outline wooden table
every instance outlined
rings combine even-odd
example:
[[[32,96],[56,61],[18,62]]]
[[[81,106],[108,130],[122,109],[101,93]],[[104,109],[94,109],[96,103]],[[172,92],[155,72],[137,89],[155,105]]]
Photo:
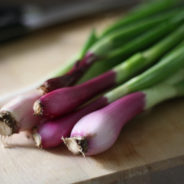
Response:
[[[177,99],[160,105],[151,110],[128,124],[124,129],[115,145],[108,151],[97,156],[84,158],[80,156],[73,156],[62,146],[52,150],[47,151],[30,148],[22,148],[6,149],[0,148],[0,183],[5,184],[46,184],[89,183],[97,184],[104,183],[112,184],[119,183],[134,184],[179,183],[184,183],[184,110],[184,99]],[[4,94],[32,84],[43,77],[50,71],[62,65],[78,51],[89,33],[90,29],[95,27],[98,31],[110,23],[112,20],[116,19],[117,15],[103,15],[98,17],[59,26],[30,36],[25,39],[0,47],[0,95]]]

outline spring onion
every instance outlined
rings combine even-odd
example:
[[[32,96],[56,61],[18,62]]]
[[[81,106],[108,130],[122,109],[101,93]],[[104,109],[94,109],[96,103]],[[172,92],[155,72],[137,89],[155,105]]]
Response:
[[[169,50],[173,47],[183,39],[184,39],[184,25],[180,26],[175,32],[169,35],[158,43],[149,49],[143,52],[137,53],[121,64],[117,66],[111,70],[97,77],[82,84],[76,86],[58,89],[40,97],[40,99],[35,102],[34,107],[34,111],[36,115],[38,115],[49,118],[54,118],[63,115],[72,111],[80,105],[99,93],[114,86],[123,82],[134,75],[139,72],[143,69],[152,64],[156,61]],[[157,28],[156,31],[160,30],[160,28]]]
[[[118,137],[122,128],[132,119],[139,114],[144,111],[150,108],[159,103],[168,99],[184,95],[184,80],[182,82],[176,85],[170,85],[162,84],[140,91],[132,93],[122,98],[99,110],[89,114],[85,116],[80,120],[77,123],[72,130],[70,138],[62,138],[64,142],[67,146],[70,151],[75,154],[91,155],[95,155],[103,152],[107,150],[114,144]]]
[[[138,36],[148,30],[170,19],[177,13],[178,9],[176,10],[172,10],[161,15],[155,16],[151,18],[146,19],[129,26],[128,26],[121,30],[109,35],[98,41],[91,47],[81,60],[77,61],[73,67],[73,68],[68,71],[65,75],[48,80],[42,85],[41,84],[41,88],[44,92],[48,92],[61,87],[70,86],[76,83],[88,70],[94,63],[101,60],[106,58],[107,52],[109,52],[118,47],[121,47],[129,41],[133,39],[134,37]],[[119,58],[123,55],[118,55]]]

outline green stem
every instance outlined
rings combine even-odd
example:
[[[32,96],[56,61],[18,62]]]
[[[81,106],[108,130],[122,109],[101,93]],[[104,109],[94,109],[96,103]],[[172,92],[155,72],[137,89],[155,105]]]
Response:
[[[175,15],[172,19],[165,22],[151,30],[147,31],[147,32],[124,45],[120,48],[113,51],[108,54],[107,52],[107,56],[109,58],[95,63],[89,70],[81,79],[78,83],[79,84],[84,82],[104,72],[105,72],[121,62],[122,62],[122,60],[126,59],[133,54],[144,49],[151,46],[154,43],[164,37],[169,33],[175,29],[183,22],[184,16],[184,11],[180,11],[176,17]],[[180,30],[176,31],[176,33],[171,34],[171,38],[168,38],[162,41],[158,44],[144,53],[139,53],[133,56],[129,59],[123,64],[118,65],[114,70],[118,73],[117,79],[118,83],[124,81],[130,77],[134,75],[143,68],[148,65],[149,65],[148,57],[146,56],[149,56],[153,58],[150,62],[151,63],[154,59],[155,61],[155,56],[158,58],[159,53],[163,53],[166,51],[179,41],[183,35],[182,27]],[[142,61],[147,60],[144,62]]]
[[[184,40],[184,25],[182,25],[173,33],[172,33],[158,43],[153,46],[149,49],[141,53],[137,53],[121,64],[117,66],[112,70],[116,72],[116,82],[119,83],[120,83],[135,75],[137,73],[144,69],[152,64],[163,55],[178,44],[183,38]],[[154,33],[158,32],[158,33],[162,31],[161,27],[158,27],[155,32],[153,31]],[[171,24],[171,25],[172,30],[175,26]]]
[[[184,69],[180,69],[182,70],[178,70],[180,71],[176,73],[176,74],[165,81],[163,82],[166,84],[172,85],[180,82],[184,79]]]
[[[97,42],[98,38],[97,37],[94,29],[93,29],[90,34],[88,38],[80,52],[71,60],[63,66],[57,70],[51,73],[49,78],[55,77],[63,75],[69,71],[73,66],[76,62],[82,58],[83,58],[83,57],[92,45],[96,42]]]
[[[163,0],[161,1],[152,1],[151,3],[147,3],[140,6],[134,9],[128,13],[128,15],[122,18],[115,23],[110,26],[106,29],[105,29],[101,35],[101,37],[103,37],[122,28],[122,27],[140,20],[146,17],[153,16],[151,15],[157,14],[164,11],[169,9],[174,6],[178,4],[178,1],[174,0]]]
[[[109,70],[115,65],[116,65],[116,62],[110,62],[112,63],[105,61],[107,60],[104,60],[94,63],[84,75],[77,83],[78,84],[80,84],[89,80],[90,79],[91,79]]]
[[[159,62],[149,69],[143,73],[136,77],[136,82],[134,82],[135,78],[126,83],[129,84],[129,89],[132,90],[136,90],[137,87],[142,88],[142,89],[150,86],[163,80],[172,75],[178,70],[183,67],[184,67],[184,42],[182,42],[181,45],[182,46],[178,48],[174,51],[169,54],[165,57],[160,60],[160,62]]]
[[[159,16],[155,17],[155,20],[151,20],[151,22],[144,20],[146,21],[140,21],[140,22],[137,26],[137,31],[134,35],[133,33],[135,30],[135,26],[134,24],[130,25],[126,28],[125,26],[124,31],[119,31],[119,33],[109,35],[108,38],[100,39],[97,38],[95,33],[94,30],[91,33],[86,43],[80,53],[65,65],[58,69],[58,70],[51,73],[48,78],[50,78],[60,76],[66,73],[72,68],[74,64],[84,56],[89,49],[92,50],[95,48],[97,49],[97,52],[106,52],[106,48],[110,49],[112,45],[116,45],[116,44],[119,40],[120,37],[127,37],[127,33],[129,36],[132,30],[132,36],[131,38],[137,34],[139,34],[139,32],[142,29],[150,27],[157,22],[159,23],[160,21],[168,19],[177,12],[176,11],[176,10],[166,13],[164,16],[159,18]],[[114,65],[110,63],[108,67],[108,64],[107,67],[103,67],[103,64],[99,66],[101,67],[94,67],[94,71],[93,68],[89,71],[89,76],[88,73],[86,78],[84,75],[84,79],[81,79],[81,81],[84,81],[89,79],[95,76],[104,72],[116,64],[114,64]],[[164,8],[168,9],[168,7],[173,3],[169,2],[171,3],[169,6]],[[96,68],[100,68],[97,73],[97,71]],[[160,3],[157,2],[159,7],[160,5]],[[147,14],[146,13],[143,17],[145,16],[146,18]],[[106,43],[110,41],[111,43],[107,44]],[[112,40],[114,39],[114,44],[112,44],[113,41]],[[100,46],[102,48],[97,48]],[[97,45],[95,46],[93,47],[93,45]],[[156,9],[155,12],[156,14]],[[91,48],[92,46],[92,49],[89,48]]]
[[[85,44],[80,53],[76,56],[64,66],[63,66],[56,71],[52,72],[49,76],[49,77],[47,78],[60,76],[66,73],[72,68],[74,64],[84,56],[89,49],[92,50],[96,48],[98,53],[104,50],[106,51],[107,46],[110,49],[112,45],[110,44],[112,43],[106,44],[108,41],[113,42],[109,40],[117,39],[113,41],[117,43],[119,40],[117,35],[119,35],[119,37],[127,37],[127,33],[129,36],[132,31],[132,37],[134,32],[137,28],[137,32],[134,35],[139,34],[139,30],[140,31],[145,28],[151,27],[152,25],[168,19],[174,15],[176,12],[177,14],[176,10],[174,10],[167,13],[162,17],[161,15],[160,17],[158,16],[152,19],[151,22],[148,20],[143,21],[138,24],[136,29],[134,24],[127,27],[128,28],[125,27],[123,31],[119,31],[119,33],[113,34],[108,36],[108,40],[107,38],[102,39],[98,39],[96,35],[94,30],[93,29],[88,39]],[[94,72],[94,76],[93,73],[94,70],[91,70],[89,77],[83,77],[87,80],[95,76],[95,73],[99,74],[107,70],[104,68],[105,69],[101,68],[103,69],[98,71],[100,72]],[[110,67],[109,68],[106,67],[108,70]],[[89,48],[93,47],[92,48],[92,49]],[[94,48],[93,46],[94,44]]]
[[[181,44],[181,46],[177,48],[172,52],[164,57],[156,64],[141,74],[131,79],[122,85],[121,85],[107,93],[103,96],[107,97],[108,101],[111,102],[129,93],[133,92],[150,87],[156,84],[170,76],[171,76],[181,68],[184,67],[184,40]]]
[[[175,97],[177,94],[177,88],[175,86],[171,85],[161,84],[162,85],[158,85],[147,89],[148,90],[143,90],[143,91],[146,95],[146,104],[145,109],[148,109],[165,100],[168,99]]]
[[[123,29],[114,33],[113,33],[102,39],[101,39],[97,42],[92,47],[89,51],[90,53],[94,53],[97,56],[101,57],[105,57],[109,51],[121,45],[121,46],[134,38],[142,33],[147,32],[145,31],[150,30],[156,26],[172,18],[173,18],[174,15],[178,14],[178,11],[181,12],[177,9],[175,9],[158,16],[157,16],[143,20],[137,23],[135,23],[129,26],[127,26]]]
[[[98,41],[98,38],[96,34],[95,29],[92,29],[92,30],[87,41],[85,43],[80,53],[79,54],[79,59],[83,58],[87,52],[91,47],[93,45]]]
[[[107,60],[116,60],[121,59],[122,62],[122,60],[124,55],[130,55],[134,52],[137,51],[137,48],[144,49],[145,49],[151,45],[149,44],[155,42],[164,36],[168,33],[174,30],[179,25],[183,22],[184,18],[184,9],[182,9],[182,10],[176,13],[170,20],[166,21],[160,25],[158,26],[157,26],[151,30],[150,30],[136,38],[132,41],[124,45],[119,48],[112,51],[108,53],[106,57],[109,59]]]
[[[151,88],[149,88],[145,90],[143,90],[143,93],[146,94],[146,105],[145,110],[150,108],[163,101],[168,99],[184,95],[184,81],[183,81],[179,83],[174,85],[163,84],[157,85]]]

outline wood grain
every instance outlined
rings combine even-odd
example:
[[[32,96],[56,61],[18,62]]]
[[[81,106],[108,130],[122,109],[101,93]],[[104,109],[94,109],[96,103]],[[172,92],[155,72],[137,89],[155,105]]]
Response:
[[[48,151],[31,148],[22,148],[6,149],[0,148],[0,182],[3,184],[28,184],[32,183],[37,184],[48,184],[53,183],[57,184],[78,183],[88,184],[109,183],[109,184],[120,183],[136,184],[143,183],[154,183],[174,182],[175,175],[171,177],[174,170],[180,172],[184,165],[184,122],[183,118],[184,108],[184,99],[177,99],[162,104],[138,117],[124,128],[116,144],[108,151],[97,156],[84,158],[80,156],[74,156],[69,153],[64,146],[54,149]],[[28,84],[32,84],[52,70],[63,64],[80,49],[91,28],[95,27],[99,30],[108,24],[118,16],[107,15],[91,19],[53,28],[30,36],[20,41],[0,47],[0,94],[4,94],[18,89],[24,87]],[[167,180],[162,180],[168,176],[173,179]],[[180,182],[184,179],[181,173]]]

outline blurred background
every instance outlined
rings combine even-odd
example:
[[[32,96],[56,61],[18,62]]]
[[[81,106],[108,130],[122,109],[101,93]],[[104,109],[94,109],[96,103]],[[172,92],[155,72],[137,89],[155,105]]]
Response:
[[[80,0],[54,0],[50,1],[40,0],[18,0],[14,1],[9,0],[5,0],[0,2],[0,43],[2,43],[13,40],[13,39],[21,37],[39,30],[53,26],[60,25],[70,21],[70,22],[80,18],[84,18],[94,16],[96,16],[105,12],[112,12],[127,9],[137,4],[140,0]]]

